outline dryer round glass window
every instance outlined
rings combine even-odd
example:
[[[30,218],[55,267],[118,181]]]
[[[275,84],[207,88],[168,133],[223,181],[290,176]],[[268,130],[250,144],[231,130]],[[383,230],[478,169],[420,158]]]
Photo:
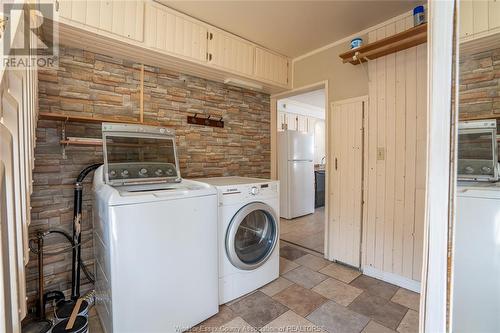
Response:
[[[248,204],[240,209],[233,218],[226,233],[226,249],[229,261],[235,266],[241,269],[248,270],[254,269],[264,264],[271,254],[276,246],[279,235],[277,217],[271,207],[263,203],[258,202]]]

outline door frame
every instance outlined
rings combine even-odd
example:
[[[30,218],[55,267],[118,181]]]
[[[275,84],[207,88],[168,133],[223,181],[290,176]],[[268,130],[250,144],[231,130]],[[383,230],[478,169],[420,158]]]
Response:
[[[296,88],[280,93],[271,95],[271,179],[275,180],[279,180],[278,167],[277,120],[277,104],[278,100],[296,95],[301,94],[320,89],[324,89],[325,93],[325,153],[327,157],[325,160],[325,168],[326,172],[325,179],[325,193],[329,193],[329,159],[328,154],[330,138],[328,124],[330,116],[329,95],[328,80],[324,80]],[[329,253],[330,255],[329,232],[329,200],[327,194],[325,197],[325,214],[324,251],[324,257],[331,261]]]
[[[366,132],[366,110],[368,110],[369,100],[369,95],[362,95],[364,96],[355,97],[332,102],[330,107],[333,115],[334,106],[336,106],[358,102],[363,102],[362,119],[362,139],[361,145],[362,149],[361,154],[361,208],[359,213],[360,215],[360,227],[359,258],[359,265],[354,267],[362,269],[364,260],[363,257],[362,245],[365,238],[364,232],[365,228],[364,228],[366,217],[365,204],[366,200],[365,181],[367,177],[367,169],[365,163],[367,159],[368,150],[368,146]],[[331,250],[332,258],[328,259],[333,261],[333,250]],[[332,169],[334,164],[331,161]],[[331,238],[333,235],[328,234]]]

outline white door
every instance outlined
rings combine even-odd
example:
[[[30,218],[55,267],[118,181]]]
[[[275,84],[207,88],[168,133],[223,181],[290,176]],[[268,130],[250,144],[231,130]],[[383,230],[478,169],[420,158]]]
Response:
[[[360,257],[362,214],[363,149],[363,112],[366,100],[357,98],[336,103],[332,103],[333,114],[329,124],[331,139],[329,150],[330,173],[329,214],[329,222],[330,252],[331,258],[355,267],[360,267]]]

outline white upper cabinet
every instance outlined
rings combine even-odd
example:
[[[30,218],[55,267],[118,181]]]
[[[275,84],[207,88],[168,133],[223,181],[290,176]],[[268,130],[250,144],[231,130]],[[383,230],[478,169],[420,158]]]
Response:
[[[244,40],[238,37],[227,33],[218,29],[213,28],[209,29],[208,48],[208,63],[213,66],[226,70],[251,76],[254,74],[254,62],[255,46],[251,43]]]
[[[281,91],[288,86],[288,67],[289,59],[237,36],[179,12],[153,0],[54,0],[61,24],[61,43],[100,52],[113,51],[114,54],[137,54],[135,61],[154,64],[168,68],[172,67],[185,73],[219,81],[232,78],[257,82],[266,91]],[[73,33],[77,39],[72,39]]]
[[[460,5],[460,37],[465,40],[468,40],[485,36],[495,33],[500,32],[500,0],[461,0]]]
[[[138,41],[143,41],[144,33],[144,2],[141,0],[137,1],[115,0],[80,0],[76,1],[68,0],[58,0],[57,4],[60,17],[77,22],[91,28],[101,30]]]
[[[197,21],[174,11],[162,5],[154,3],[147,3],[145,10],[145,41],[148,46],[162,51],[200,61],[206,61],[207,55],[207,30],[206,26],[201,24]]]
[[[269,51],[259,47],[256,47],[255,54],[255,76],[260,79],[266,80],[283,85],[288,85],[288,59],[285,57]]]
[[[297,130],[301,132],[307,133],[308,131],[308,117],[303,115],[297,115]]]

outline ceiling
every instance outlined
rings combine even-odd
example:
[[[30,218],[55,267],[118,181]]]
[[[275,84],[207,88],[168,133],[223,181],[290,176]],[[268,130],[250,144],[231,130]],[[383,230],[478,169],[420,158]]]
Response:
[[[320,89],[302,94],[289,97],[287,99],[299,102],[305,104],[312,105],[312,106],[324,109],[325,107],[325,94],[324,89]]]
[[[181,12],[285,55],[293,58],[358,32],[412,9],[416,5],[421,4],[426,1],[409,0],[389,1],[341,1],[337,0],[315,1],[286,0],[276,1],[248,0],[232,1],[178,1],[156,0]]]

